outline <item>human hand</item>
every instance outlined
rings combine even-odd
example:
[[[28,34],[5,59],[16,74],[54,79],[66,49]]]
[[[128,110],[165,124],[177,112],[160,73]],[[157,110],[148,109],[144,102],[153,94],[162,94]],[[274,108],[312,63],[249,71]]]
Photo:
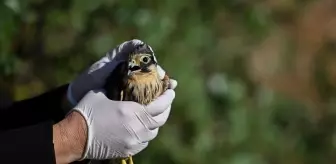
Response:
[[[115,48],[108,52],[105,56],[95,63],[71,82],[68,88],[67,95],[67,100],[71,103],[70,105],[71,107],[75,106],[80,99],[90,90],[101,89],[105,83],[106,79],[109,75],[116,67],[120,62],[127,60],[129,53],[133,51],[138,45],[145,44],[142,40],[134,39],[122,43]],[[163,79],[165,72],[159,65],[158,68],[159,76]],[[170,88],[173,89],[176,87],[177,83],[173,78],[170,82],[171,83]],[[153,49],[150,47],[151,51]],[[70,109],[72,108],[67,108]]]
[[[149,142],[157,136],[158,132],[158,128],[164,124],[168,118],[171,104],[175,96],[174,90],[169,89],[151,103],[146,106],[130,101],[113,101],[108,99],[103,92],[98,90],[89,92],[70,113],[76,112],[80,113],[83,117],[87,125],[87,136],[84,132],[81,136],[86,137],[84,145],[85,145],[85,150],[82,154],[81,159],[93,159],[100,160],[118,158],[124,158],[130,155],[134,155],[146,148]],[[76,157],[78,157],[79,150]]]

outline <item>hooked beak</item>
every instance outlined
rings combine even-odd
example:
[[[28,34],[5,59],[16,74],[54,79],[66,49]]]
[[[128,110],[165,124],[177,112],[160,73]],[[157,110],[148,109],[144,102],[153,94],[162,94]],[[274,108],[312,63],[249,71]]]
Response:
[[[133,62],[129,64],[128,73],[129,76],[130,74],[131,76],[132,72],[142,69],[141,68],[139,63],[133,63]]]

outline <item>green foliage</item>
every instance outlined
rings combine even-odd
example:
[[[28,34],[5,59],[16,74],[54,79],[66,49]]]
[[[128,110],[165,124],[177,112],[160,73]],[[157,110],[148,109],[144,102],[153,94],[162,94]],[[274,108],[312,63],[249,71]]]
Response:
[[[326,25],[319,20],[334,20],[335,15],[325,16],[328,9],[324,1],[295,1],[285,0],[281,1],[271,0],[260,1],[228,0],[178,0],[145,0],[141,1],[131,0],[60,0],[56,1],[38,0],[6,0],[0,3],[0,74],[4,77],[0,84],[9,83],[14,88],[6,88],[13,92],[15,99],[27,98],[69,81],[113,47],[128,39],[137,38],[143,40],[153,47],[160,63],[173,78],[177,79],[179,84],[176,90],[176,96],[170,117],[166,125],[160,129],[159,135],[146,150],[135,156],[136,163],[187,164],[227,163],[232,164],[296,164],[335,163],[335,116],[334,107],[336,74],[336,59],[332,54],[336,52],[333,46],[336,38],[331,31],[325,33]],[[321,28],[317,27],[307,30],[306,26],[313,27],[316,22]],[[319,33],[323,33],[324,38],[317,42]],[[316,17],[304,16],[314,12]]]

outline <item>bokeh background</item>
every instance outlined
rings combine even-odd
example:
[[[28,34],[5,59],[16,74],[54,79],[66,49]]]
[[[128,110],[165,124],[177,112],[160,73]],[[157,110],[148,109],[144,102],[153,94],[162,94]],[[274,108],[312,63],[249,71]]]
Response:
[[[166,125],[161,129],[158,137],[147,149],[135,157],[136,164],[294,164],[336,164],[336,135],[335,131],[336,83],[336,1],[331,0],[138,0],[4,0],[0,2],[0,84],[2,93],[8,95],[14,100],[21,100],[38,94],[68,82],[112,48],[126,40],[137,38],[146,42],[152,46],[162,67],[179,82],[171,115]]]

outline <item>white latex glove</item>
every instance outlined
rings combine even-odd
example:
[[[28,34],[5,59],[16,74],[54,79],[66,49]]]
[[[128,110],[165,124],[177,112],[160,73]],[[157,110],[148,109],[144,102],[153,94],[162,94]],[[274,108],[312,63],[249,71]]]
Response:
[[[85,95],[85,96],[73,110],[77,111],[82,114],[86,121],[88,129],[88,135],[86,148],[82,159],[93,159],[100,160],[116,158],[124,158],[136,154],[147,147],[149,141],[150,141],[156,137],[158,133],[158,127],[162,126],[166,121],[170,112],[170,107],[175,96],[174,90],[169,89],[161,96],[148,105],[144,106],[134,102],[128,101],[113,101],[108,99],[102,91],[91,91]]]
[[[76,79],[71,82],[68,88],[67,95],[67,100],[71,103],[71,107],[75,106],[80,99],[90,90],[101,89],[105,83],[106,79],[121,61],[125,61],[128,57],[128,54],[133,51],[137,45],[145,44],[142,40],[134,39],[129,41],[124,42],[116,47],[110,51],[102,58],[85,71],[79,75]],[[159,72],[159,76],[163,78],[166,72],[158,65]],[[170,88],[175,88],[177,82],[172,79]],[[151,47],[150,48],[154,55],[154,53]]]

